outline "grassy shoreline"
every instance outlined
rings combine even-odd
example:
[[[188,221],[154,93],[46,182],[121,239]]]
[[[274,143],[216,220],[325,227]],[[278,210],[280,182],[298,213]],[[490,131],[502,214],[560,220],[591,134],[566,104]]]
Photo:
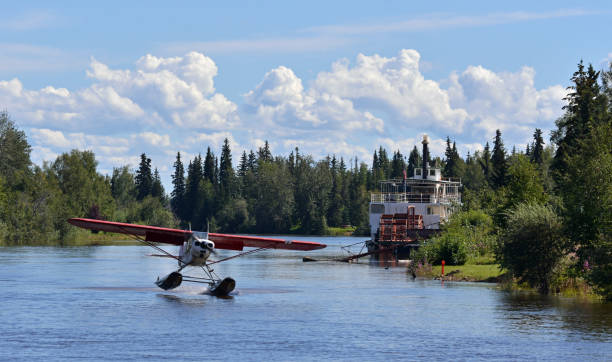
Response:
[[[429,265],[420,266],[415,269],[415,276],[423,278],[431,278],[437,280],[460,282],[473,282],[496,283],[498,288],[511,292],[518,292],[539,293],[535,290],[524,283],[519,283],[505,270],[500,269],[499,264],[467,264],[458,266],[452,265],[445,266],[445,273],[442,277],[440,265],[433,266]],[[578,278],[573,278],[552,286],[550,295],[573,298],[583,299],[592,302],[602,302],[602,297],[594,292],[584,279]],[[409,267],[408,272],[412,271]]]

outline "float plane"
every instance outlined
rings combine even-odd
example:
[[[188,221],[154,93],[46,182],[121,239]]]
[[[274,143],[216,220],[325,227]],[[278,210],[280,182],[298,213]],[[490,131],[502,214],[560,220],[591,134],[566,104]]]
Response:
[[[208,284],[210,293],[217,296],[226,296],[235,289],[236,281],[229,277],[221,279],[214,271],[211,265],[228,260],[267,249],[282,249],[307,251],[325,248],[325,244],[315,242],[288,240],[260,237],[202,232],[124,223],[82,218],[72,218],[67,221],[75,226],[97,232],[101,231],[125,234],[155,249],[162,254],[153,255],[176,259],[178,263],[178,269],[164,277],[156,279],[156,285],[165,290],[176,288],[184,281],[189,282]],[[210,254],[217,254],[215,249],[222,249],[240,251],[241,253],[218,260],[209,260]],[[172,254],[160,247],[155,243],[172,244],[180,247],[178,256]],[[202,271],[203,276],[190,276],[180,274],[187,267],[194,267]],[[255,248],[242,252],[245,247]]]

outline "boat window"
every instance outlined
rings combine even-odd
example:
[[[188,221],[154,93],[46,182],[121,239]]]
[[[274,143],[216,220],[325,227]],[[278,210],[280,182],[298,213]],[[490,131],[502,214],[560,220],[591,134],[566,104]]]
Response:
[[[197,241],[193,244],[196,244],[194,245],[199,247],[200,246],[200,242],[198,241]]]

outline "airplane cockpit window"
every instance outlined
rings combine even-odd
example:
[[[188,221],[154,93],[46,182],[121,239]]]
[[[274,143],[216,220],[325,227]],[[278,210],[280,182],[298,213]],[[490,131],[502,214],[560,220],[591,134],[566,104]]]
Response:
[[[193,231],[193,235],[199,239],[208,239],[208,232],[205,232]]]

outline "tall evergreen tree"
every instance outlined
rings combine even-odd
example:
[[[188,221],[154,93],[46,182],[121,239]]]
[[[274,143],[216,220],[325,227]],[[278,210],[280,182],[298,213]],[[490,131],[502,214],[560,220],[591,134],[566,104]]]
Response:
[[[390,174],[390,162],[387,153],[386,149],[384,149],[381,145],[379,148],[379,167],[382,171],[382,178],[388,178]]]
[[[533,136],[534,138],[533,150],[531,151],[530,160],[536,164],[541,165],[543,161],[544,142],[541,129],[536,128]]]
[[[551,140],[558,146],[554,158],[552,167],[558,181],[567,171],[567,163],[569,158],[580,152],[580,141],[586,139],[597,125],[607,120],[607,99],[602,93],[598,81],[599,74],[590,64],[586,71],[582,61],[579,62],[578,69],[571,78],[573,85],[567,88],[571,91],[564,100],[568,103],[563,108],[566,112],[561,118],[556,121],[557,129],[552,134]]]
[[[504,146],[500,130],[498,129],[495,136],[493,152],[491,160],[492,164],[492,183],[494,188],[498,188],[504,186],[506,183],[507,173],[508,169],[506,152]]]
[[[402,178],[403,174],[406,169],[406,163],[404,157],[400,152],[398,149],[393,155],[393,158],[391,162],[391,177],[394,178]]]
[[[414,174],[414,169],[417,168],[421,167],[421,165],[422,161],[421,156],[416,146],[415,145],[409,156],[408,161],[407,171],[408,177],[412,177]]]
[[[489,143],[487,142],[483,151],[482,155],[479,160],[480,165],[482,169],[486,180],[488,184],[492,185],[492,178],[493,168],[491,162],[491,156]]]
[[[443,175],[446,177],[455,177],[454,173],[455,165],[455,160],[451,145],[450,139],[451,138],[447,136],[446,144],[445,157],[445,163],[443,171]]]
[[[264,146],[259,148],[258,151],[258,158],[259,162],[271,162],[272,160],[272,155],[271,153],[269,144],[267,140],[266,139]]]
[[[199,191],[200,182],[203,180],[203,176],[201,156],[197,155],[189,164],[187,174],[185,197],[185,213],[186,221],[192,222],[196,221],[201,222],[200,207],[201,209],[202,196]]]
[[[610,275],[612,271],[612,254],[610,244],[610,226],[612,224],[612,131],[611,103],[606,94],[606,82],[602,93],[598,81],[598,73],[590,65],[586,72],[581,62],[572,78],[573,85],[567,98],[568,104],[565,108],[565,114],[557,122],[557,128],[550,139],[558,146],[552,165],[559,193],[563,201],[565,218],[565,234],[569,236],[573,248],[579,258],[578,269],[582,269],[586,277],[606,299],[612,300],[612,287]],[[588,263],[588,268],[584,268],[584,262]]]
[[[338,165],[335,155],[331,158],[331,170],[332,182],[331,189],[329,195],[329,205],[327,213],[327,221],[330,226],[339,226],[342,224],[343,214],[343,207],[342,188],[341,181],[342,175]]]
[[[453,142],[452,146],[451,146],[449,137],[447,137],[447,147],[445,153],[445,163],[443,171],[443,175],[446,177],[450,177],[457,178],[462,177],[464,170],[465,166],[465,162],[461,158],[458,153],[456,145],[456,142]]]
[[[248,155],[248,160],[247,164],[248,166],[248,170],[255,172],[257,168],[257,156],[251,149]]]
[[[453,176],[450,177],[455,177],[459,178],[463,177],[465,170],[465,162],[460,156],[457,149],[456,143],[454,140],[453,143],[452,150],[454,167],[453,170]]]
[[[160,201],[164,202],[165,200],[165,191],[162,184],[159,172],[157,168],[155,168],[153,175],[151,193],[152,196],[160,199]]]
[[[373,155],[372,170],[378,170],[380,167],[377,151],[375,150]]]
[[[245,150],[244,152],[243,150],[238,168],[237,176],[242,179],[244,178],[248,169],[248,157]]]
[[[203,169],[203,177],[207,179],[213,184],[215,184],[215,157],[213,153],[210,148],[211,147],[207,147],[207,151],[205,157]]]
[[[213,185],[216,186],[219,184],[219,176],[220,172],[219,165],[219,159],[220,158],[216,157],[214,159],[214,170]]]
[[[226,138],[222,147],[222,150],[220,158],[219,173],[219,180],[221,188],[221,192],[223,200],[227,201],[232,195],[235,196],[237,192],[236,187],[234,170],[232,164],[232,158],[231,151],[228,138]]]
[[[137,200],[143,200],[147,196],[151,194],[153,182],[153,178],[151,168],[151,159],[146,157],[146,153],[142,153],[139,167],[136,173],[135,182],[136,186]]]
[[[173,212],[181,219],[183,219],[185,215],[184,206],[185,194],[186,190],[184,168],[181,158],[180,152],[177,152],[176,160],[174,164],[174,172],[172,176],[173,191],[171,193],[171,207]]]

